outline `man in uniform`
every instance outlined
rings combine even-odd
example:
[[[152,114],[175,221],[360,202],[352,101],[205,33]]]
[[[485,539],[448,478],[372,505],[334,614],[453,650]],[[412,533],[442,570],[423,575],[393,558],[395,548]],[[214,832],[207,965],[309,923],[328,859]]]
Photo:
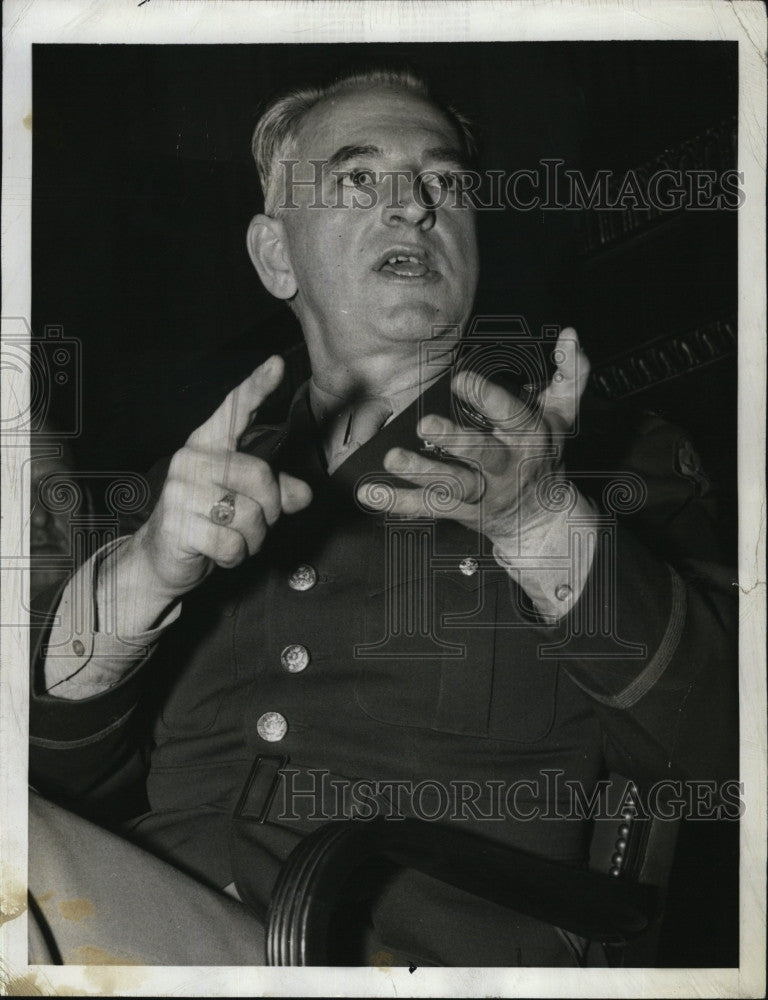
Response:
[[[253,414],[283,379],[283,361],[271,357],[240,385],[162,470],[145,523],[86,563],[61,596],[59,621],[35,670],[32,715],[33,785],[105,825],[129,786],[146,788],[145,808],[120,826],[121,841],[37,797],[33,799],[30,878],[41,928],[38,955],[54,941],[63,961],[84,961],[82,949],[169,963],[263,963],[263,922],[277,874],[294,846],[318,825],[346,816],[407,815],[459,823],[489,840],[577,866],[584,864],[588,825],[557,810],[559,773],[588,794],[609,765],[634,779],[732,776],[727,750],[733,735],[733,607],[702,552],[678,551],[677,568],[663,561],[679,526],[701,511],[690,481],[655,491],[679,446],[675,431],[666,431],[649,457],[641,444],[618,446],[614,427],[582,428],[567,472],[562,453],[576,426],[589,367],[573,329],[563,330],[554,346],[552,378],[535,392],[512,389],[467,367],[452,371],[457,334],[469,321],[479,271],[474,212],[452,188],[471,156],[471,140],[461,116],[435,103],[422,83],[406,74],[372,73],[285,97],[269,106],[253,139],[266,205],[247,231],[250,256],[266,289],[289,304],[302,325],[312,370],[282,429],[253,427]],[[416,964],[559,965],[582,961],[580,941],[412,871],[400,871],[377,898],[366,942]],[[55,910],[63,869],[74,884],[101,894],[90,926],[69,926]],[[174,918],[162,929],[136,916],[150,892]],[[463,788],[458,816],[445,809],[443,795]],[[76,611],[84,617],[75,640],[67,627]],[[637,531],[615,523],[622,504]]]

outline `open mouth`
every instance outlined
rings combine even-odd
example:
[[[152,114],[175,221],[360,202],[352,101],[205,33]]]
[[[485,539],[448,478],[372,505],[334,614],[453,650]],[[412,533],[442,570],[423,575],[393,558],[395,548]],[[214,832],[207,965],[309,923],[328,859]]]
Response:
[[[432,271],[429,265],[426,253],[419,250],[404,249],[400,250],[394,249],[387,252],[377,263],[374,269],[380,273],[406,279],[415,279],[436,276],[436,272]]]

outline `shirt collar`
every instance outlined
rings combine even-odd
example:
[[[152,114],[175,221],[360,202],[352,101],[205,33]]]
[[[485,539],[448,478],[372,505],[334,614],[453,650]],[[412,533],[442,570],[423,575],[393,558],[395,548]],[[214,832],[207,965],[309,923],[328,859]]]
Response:
[[[312,375],[308,383],[309,405],[322,437],[324,447],[327,453],[332,450],[331,446],[338,435],[344,433],[352,406],[341,396],[333,393],[319,386]],[[413,403],[444,372],[438,371],[427,378],[423,378],[413,384],[380,397],[389,403],[393,414],[385,421],[384,427]]]

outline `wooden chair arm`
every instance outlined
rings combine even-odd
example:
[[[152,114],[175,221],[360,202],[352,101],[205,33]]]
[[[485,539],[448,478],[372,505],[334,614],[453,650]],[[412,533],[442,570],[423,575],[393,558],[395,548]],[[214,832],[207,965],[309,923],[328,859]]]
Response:
[[[344,903],[342,892],[356,871],[376,859],[400,867],[413,869],[472,894],[588,938],[611,944],[622,944],[647,930],[655,915],[659,897],[655,888],[550,861],[490,841],[467,831],[406,818],[402,820],[347,821],[327,825],[303,839],[285,862],[274,890],[267,918],[267,960],[270,965],[329,965],[329,934],[333,915]]]

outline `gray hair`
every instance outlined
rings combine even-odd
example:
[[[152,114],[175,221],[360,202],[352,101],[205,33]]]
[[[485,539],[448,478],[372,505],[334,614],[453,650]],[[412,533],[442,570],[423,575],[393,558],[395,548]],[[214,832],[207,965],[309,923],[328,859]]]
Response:
[[[259,119],[253,135],[251,147],[264,197],[264,210],[267,215],[276,215],[280,193],[278,182],[280,161],[295,158],[297,132],[303,118],[316,104],[328,97],[345,91],[377,85],[407,90],[429,101],[445,114],[458,133],[463,149],[469,162],[474,159],[476,150],[469,120],[452,106],[435,98],[426,82],[410,70],[388,69],[373,69],[352,73],[340,78],[328,85],[295,89],[273,100]]]

